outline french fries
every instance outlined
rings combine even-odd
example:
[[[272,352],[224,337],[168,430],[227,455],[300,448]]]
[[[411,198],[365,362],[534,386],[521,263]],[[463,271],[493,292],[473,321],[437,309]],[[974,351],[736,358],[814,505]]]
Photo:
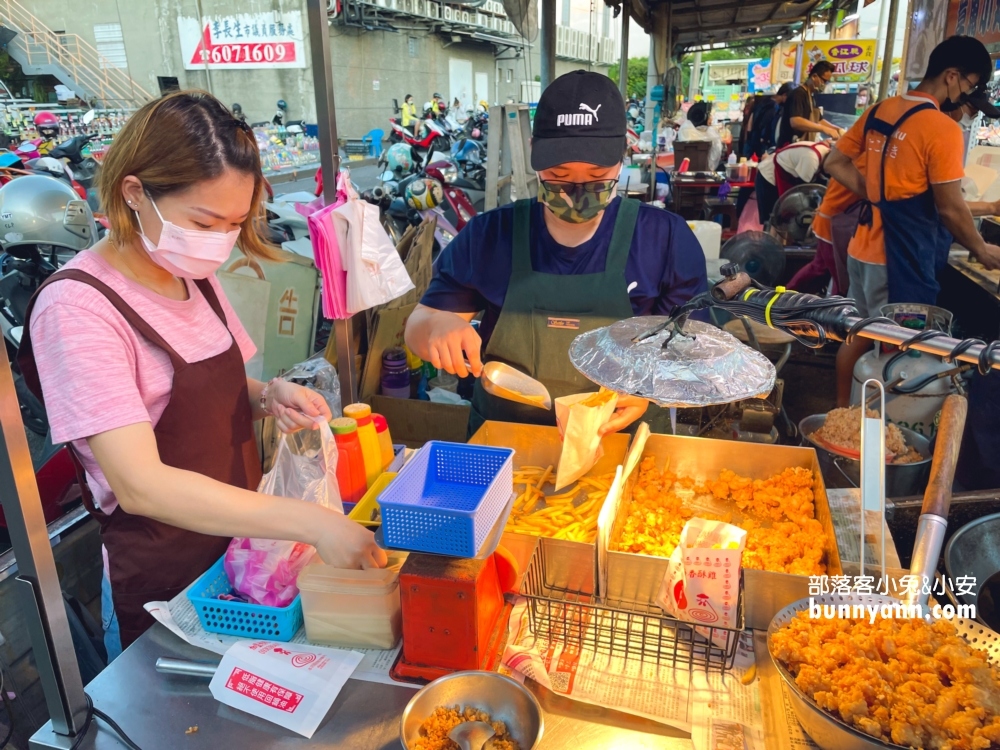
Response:
[[[614,474],[581,478],[574,486],[556,495],[545,496],[544,487],[555,483],[554,466],[544,468],[537,466],[524,466],[514,472],[514,487],[523,486],[523,491],[516,497],[505,531],[589,543],[596,539],[598,518],[604,498],[610,489]]]

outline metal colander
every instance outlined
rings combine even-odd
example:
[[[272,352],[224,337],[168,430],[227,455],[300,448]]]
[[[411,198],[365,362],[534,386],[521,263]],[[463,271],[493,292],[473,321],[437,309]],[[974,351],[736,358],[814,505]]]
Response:
[[[884,596],[831,595],[804,598],[776,613],[767,631],[768,650],[772,661],[782,679],[787,695],[797,719],[814,742],[825,750],[865,750],[876,749],[913,750],[908,747],[880,741],[850,726],[837,717],[822,709],[799,689],[792,675],[774,654],[772,639],[774,633],[786,624],[801,611],[808,609],[811,600],[820,605],[900,604],[899,600]],[[1000,636],[974,620],[964,619],[949,620],[973,648],[986,652],[990,664],[1000,664]]]

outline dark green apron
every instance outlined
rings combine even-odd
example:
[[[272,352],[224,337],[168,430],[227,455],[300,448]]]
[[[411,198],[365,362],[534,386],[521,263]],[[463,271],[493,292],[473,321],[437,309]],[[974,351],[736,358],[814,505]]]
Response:
[[[635,315],[626,288],[625,271],[640,202],[622,198],[608,251],[603,273],[568,275],[540,273],[533,270],[530,250],[531,228],[531,200],[520,200],[515,204],[511,276],[501,313],[485,353],[485,361],[500,360],[542,382],[553,398],[596,390],[598,386],[580,374],[569,361],[568,352],[571,343],[578,335]],[[555,410],[545,410],[494,397],[485,392],[477,379],[473,395],[469,429],[470,436],[487,420],[549,425],[555,425]]]

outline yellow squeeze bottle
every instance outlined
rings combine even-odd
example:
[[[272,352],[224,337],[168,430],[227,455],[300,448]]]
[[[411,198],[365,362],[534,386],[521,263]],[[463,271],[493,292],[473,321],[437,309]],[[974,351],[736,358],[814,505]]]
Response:
[[[383,465],[382,454],[376,430],[373,423],[371,409],[368,405],[359,403],[346,406],[343,411],[345,417],[353,419],[357,422],[357,429],[363,457],[368,489],[372,486],[383,471]]]

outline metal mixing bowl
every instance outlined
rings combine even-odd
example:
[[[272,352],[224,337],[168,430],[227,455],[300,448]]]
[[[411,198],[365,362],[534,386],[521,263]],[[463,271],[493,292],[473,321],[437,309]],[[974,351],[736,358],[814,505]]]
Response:
[[[461,671],[442,677],[428,684],[413,697],[402,714],[400,726],[400,739],[404,748],[412,748],[419,735],[420,725],[439,707],[473,707],[487,712],[493,720],[503,721],[512,737],[523,750],[533,750],[542,738],[544,723],[541,706],[531,692],[511,678],[489,671]]]
[[[799,430],[804,445],[816,449],[824,479],[828,487],[843,488],[856,488],[860,486],[860,460],[836,453],[810,437],[825,424],[826,414],[807,416],[799,422]],[[887,497],[903,497],[923,494],[929,478],[931,459],[930,441],[926,437],[907,428],[899,427],[907,444],[914,447],[923,457],[921,461],[905,464],[886,464],[885,480]]]
[[[797,686],[794,678],[783,664],[774,654],[772,637],[776,631],[785,625],[801,611],[808,609],[812,600],[818,605],[891,604],[900,602],[889,597],[830,594],[802,599],[786,607],[775,615],[767,631],[767,639],[769,655],[783,682],[785,691],[796,717],[809,737],[823,750],[910,750],[905,747],[880,741],[848,725],[838,717],[822,709]],[[1000,636],[973,620],[956,618],[949,621],[972,647],[986,652],[988,661],[992,664],[1000,663]]]

